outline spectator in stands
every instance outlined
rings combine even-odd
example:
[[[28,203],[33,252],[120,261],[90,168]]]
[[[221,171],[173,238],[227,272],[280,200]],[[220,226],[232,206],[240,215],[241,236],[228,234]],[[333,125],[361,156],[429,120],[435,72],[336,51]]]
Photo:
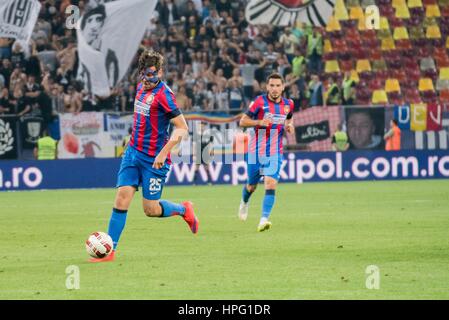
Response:
[[[313,73],[320,73],[322,69],[323,42],[322,36],[318,30],[314,29],[312,33],[308,35],[307,40],[307,57],[309,61],[308,65],[308,69]]]
[[[0,68],[0,73],[4,78],[5,79],[4,86],[8,88],[10,88],[10,78],[13,71],[12,65],[10,60],[8,59],[3,59]]]
[[[39,98],[41,94],[41,87],[40,85],[36,83],[36,79],[34,75],[30,75],[27,77],[27,81],[25,85],[25,95],[28,99],[31,104],[33,105],[37,103]]]
[[[0,115],[13,113],[13,107],[10,101],[9,91],[7,87],[3,87],[0,93]]]
[[[184,86],[180,86],[178,91],[176,95],[177,104],[180,109],[184,111],[188,111],[190,110],[192,106],[192,102],[190,98],[186,95],[186,90]]]
[[[238,64],[233,61],[229,56],[227,56],[228,60],[235,68],[239,68],[241,73],[241,80],[245,99],[250,100],[254,98],[254,94],[253,87],[255,79],[255,74],[257,70],[263,68],[266,64],[268,60],[264,59],[260,62],[258,61],[256,57],[247,56],[245,64]]]
[[[233,80],[229,89],[229,98],[230,104],[229,108],[231,112],[234,111],[240,111],[243,109],[244,105],[244,96],[243,91],[239,85],[238,81],[237,80]]]
[[[0,38],[0,59],[10,59],[11,57],[11,46],[14,41],[14,39],[8,38]]]
[[[26,82],[27,78],[26,74],[19,68],[15,68],[12,73],[10,78],[9,87],[10,92],[14,92],[12,93],[14,94],[16,88],[18,88],[22,89],[24,86]]]
[[[225,84],[221,82],[217,84],[217,89],[216,87],[217,92],[214,94],[216,103],[214,106],[214,110],[225,112],[229,111],[230,102],[229,101],[229,95],[226,89],[226,88]]]
[[[344,105],[353,105],[355,104],[356,94],[356,83],[351,77],[351,72],[346,70],[342,84],[343,97],[342,101]]]
[[[206,111],[208,108],[209,103],[208,100],[208,94],[203,81],[199,81],[194,85],[193,90],[193,110],[196,111]]]
[[[156,8],[159,14],[159,21],[161,21],[165,28],[167,28],[172,25],[177,21],[179,20],[178,8],[176,4],[173,0],[162,0],[158,2],[157,8]]]
[[[31,111],[31,107],[29,101],[24,95],[23,90],[21,86],[16,86],[13,93],[13,96],[12,100],[11,100],[16,107],[15,114],[16,114],[20,117],[21,117],[30,113]]]
[[[398,125],[398,120],[394,119],[390,121],[390,128],[388,132],[384,135],[384,139],[386,143],[385,146],[385,150],[388,151],[399,151],[401,148],[401,131]]]
[[[324,92],[323,85],[319,78],[320,77],[316,74],[312,74],[311,79],[308,85],[306,92],[306,96],[309,100],[309,106],[313,107],[314,106],[323,106],[326,101],[324,97]]]
[[[257,34],[253,43],[254,48],[259,51],[262,52],[266,52],[267,50],[267,44],[262,40],[262,36],[258,34],[258,36]]]
[[[293,76],[297,77],[303,81],[304,81],[306,73],[307,68],[306,67],[306,60],[301,48],[300,47],[296,47],[294,53],[294,57],[291,62]]]
[[[12,49],[11,60],[11,61],[14,68],[18,68],[22,69],[25,68],[25,55],[24,50],[19,41],[14,42]]]
[[[292,100],[294,104],[293,111],[294,112],[296,112],[301,110],[302,99],[302,95],[299,89],[297,84],[294,81],[289,87],[288,94],[288,98]]]
[[[342,104],[341,103],[341,99],[340,90],[335,81],[333,77],[329,77],[328,81],[328,85],[327,89],[325,93],[326,101],[326,105],[330,106],[334,106]]]
[[[284,51],[288,59],[289,63],[292,63],[292,61],[295,56],[295,49],[296,47],[299,43],[299,39],[291,32],[291,28],[287,27],[284,31],[279,40],[279,41],[283,46]]]

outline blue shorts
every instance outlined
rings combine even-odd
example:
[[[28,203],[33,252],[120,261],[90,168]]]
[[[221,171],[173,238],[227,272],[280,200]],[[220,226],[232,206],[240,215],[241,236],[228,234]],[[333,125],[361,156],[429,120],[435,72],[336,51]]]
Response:
[[[118,175],[117,187],[126,186],[132,186],[138,189],[141,184],[143,197],[148,200],[157,200],[161,198],[162,192],[170,166],[166,163],[161,169],[156,169],[152,167],[155,158],[147,156],[131,147],[128,147],[123,157]]]
[[[276,155],[274,156],[269,156],[261,158],[255,159],[255,157],[251,157],[247,158],[247,169],[248,179],[247,183],[250,185],[254,185],[258,184],[262,176],[267,176],[272,178],[278,181],[280,178],[280,172],[283,159],[283,155]]]

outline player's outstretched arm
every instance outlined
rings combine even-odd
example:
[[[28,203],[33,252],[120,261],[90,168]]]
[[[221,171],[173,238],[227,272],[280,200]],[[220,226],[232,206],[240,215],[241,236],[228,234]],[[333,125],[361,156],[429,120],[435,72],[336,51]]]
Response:
[[[159,169],[163,166],[167,157],[170,152],[188,133],[188,127],[184,117],[182,114],[181,114],[170,120],[175,128],[168,142],[167,143],[156,157],[152,167]]]
[[[271,120],[266,118],[264,119],[259,120],[255,120],[251,119],[248,115],[244,114],[240,120],[239,125],[242,127],[252,127],[261,126],[265,127],[269,125],[271,122]]]

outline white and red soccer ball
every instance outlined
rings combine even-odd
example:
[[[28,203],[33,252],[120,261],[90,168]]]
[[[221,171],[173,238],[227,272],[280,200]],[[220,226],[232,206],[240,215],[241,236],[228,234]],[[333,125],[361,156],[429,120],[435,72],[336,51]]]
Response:
[[[107,234],[103,232],[95,232],[90,234],[88,238],[85,243],[87,252],[89,255],[95,258],[103,258],[107,256],[112,252],[113,248],[113,241],[111,237]]]

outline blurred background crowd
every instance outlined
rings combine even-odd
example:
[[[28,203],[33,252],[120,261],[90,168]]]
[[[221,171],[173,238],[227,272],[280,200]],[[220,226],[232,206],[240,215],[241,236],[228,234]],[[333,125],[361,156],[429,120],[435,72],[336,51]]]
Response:
[[[59,113],[89,111],[113,111],[132,112],[137,76],[137,57],[145,47],[160,51],[165,57],[165,80],[175,93],[179,107],[185,111],[209,112],[214,111],[237,113],[246,108],[251,99],[264,91],[266,76],[275,70],[286,78],[286,96],[294,101],[295,111],[312,106],[353,103],[354,84],[350,83],[346,94],[342,95],[341,84],[327,78],[325,87],[320,80],[323,69],[323,29],[309,27],[299,23],[293,27],[257,26],[247,25],[244,14],[247,1],[202,0],[159,0],[154,17],[149,22],[139,50],[125,77],[112,91],[112,95],[108,97],[92,96],[83,90],[83,84],[77,81],[78,64],[76,30],[66,28],[66,8],[71,4],[77,5],[82,13],[89,9],[89,2],[80,0],[43,0],[40,14],[29,45],[7,38],[0,39],[0,114],[11,114],[41,116],[48,122]]]

